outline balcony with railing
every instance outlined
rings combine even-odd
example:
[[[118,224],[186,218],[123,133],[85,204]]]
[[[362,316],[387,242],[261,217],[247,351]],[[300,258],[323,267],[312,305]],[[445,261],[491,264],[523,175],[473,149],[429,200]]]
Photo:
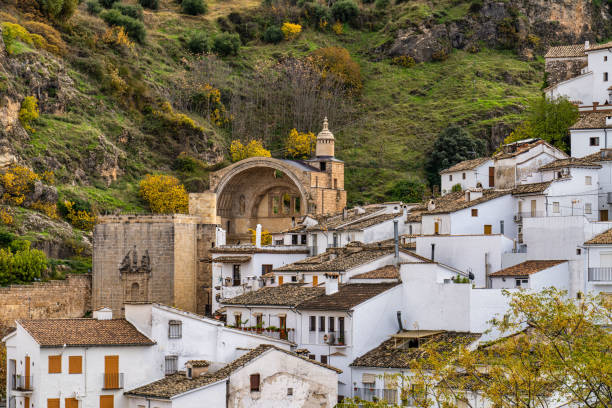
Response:
[[[345,331],[309,331],[309,344],[325,344],[333,346],[347,346],[347,341]]]
[[[10,382],[11,390],[16,391],[33,391],[33,376],[17,375],[11,375]]]
[[[545,211],[527,211],[525,212],[519,212],[514,215],[514,220],[517,222],[521,222],[523,218],[528,218],[543,217],[547,216]]]
[[[369,388],[362,388],[354,387],[354,397],[356,400],[358,399],[371,402],[386,402],[391,405],[398,404],[399,400],[398,395],[398,389],[391,389]]]
[[[612,283],[612,267],[588,267],[588,281],[598,283]]]
[[[103,389],[110,390],[116,390],[124,388],[124,373],[103,373]]]

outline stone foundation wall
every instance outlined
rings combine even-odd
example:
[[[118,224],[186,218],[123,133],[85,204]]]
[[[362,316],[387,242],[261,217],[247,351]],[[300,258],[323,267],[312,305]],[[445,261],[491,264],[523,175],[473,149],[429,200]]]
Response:
[[[580,75],[582,67],[586,66],[587,62],[586,58],[569,58],[567,59],[561,59],[547,60],[545,64],[545,71],[547,75],[547,85],[550,86],[558,84],[558,83]]]
[[[92,310],[91,301],[91,274],[71,274],[64,280],[58,280],[47,282],[38,282],[27,285],[13,285],[6,287],[0,287],[0,326],[14,327],[16,319],[41,318],[77,318],[82,317],[88,312]]]

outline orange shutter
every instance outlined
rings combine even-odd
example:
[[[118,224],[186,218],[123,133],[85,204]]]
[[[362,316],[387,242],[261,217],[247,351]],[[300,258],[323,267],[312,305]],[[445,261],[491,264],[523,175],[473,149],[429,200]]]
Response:
[[[56,399],[47,399],[47,408],[60,408],[60,399],[58,398],[54,398]]]
[[[53,356],[48,356],[48,367],[49,365],[48,373],[50,374],[57,373],[61,373],[61,355],[55,355]]]
[[[69,374],[82,374],[82,356],[69,356]]]
[[[74,398],[66,398],[65,401],[65,408],[78,408],[78,400]]]
[[[119,356],[115,355],[110,356],[105,356],[105,388],[110,389],[115,389],[119,388]]]
[[[487,235],[491,235],[492,233],[492,226],[490,225],[484,225],[484,234]]]
[[[24,404],[25,408],[30,408],[30,398],[28,397],[24,397]]]
[[[283,276],[279,276],[278,279],[278,284],[281,285],[283,284]]]
[[[31,357],[27,356],[25,358],[25,387],[28,391],[30,388],[30,358]]]
[[[315,287],[318,285],[318,276],[316,275],[313,276],[313,281],[312,286]]]
[[[114,399],[113,395],[100,395],[100,408],[114,408]]]

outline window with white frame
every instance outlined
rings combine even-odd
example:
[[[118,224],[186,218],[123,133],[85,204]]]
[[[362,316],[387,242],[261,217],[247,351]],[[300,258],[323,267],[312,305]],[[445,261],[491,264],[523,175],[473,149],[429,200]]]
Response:
[[[165,356],[165,375],[170,375],[176,373],[178,370],[178,356],[174,355],[168,355],[170,356]]]
[[[168,337],[172,339],[182,338],[182,322],[177,320],[172,320],[170,321],[169,322],[169,328]]]
[[[590,176],[585,176],[585,185],[592,185],[592,177]]]
[[[585,214],[591,214],[592,212],[592,207],[591,203],[585,203],[585,207],[584,210]]]
[[[560,203],[558,202],[553,202],[553,213],[560,213]]]
[[[522,279],[517,278],[516,280],[515,278],[515,287],[527,287],[528,285],[528,279]]]

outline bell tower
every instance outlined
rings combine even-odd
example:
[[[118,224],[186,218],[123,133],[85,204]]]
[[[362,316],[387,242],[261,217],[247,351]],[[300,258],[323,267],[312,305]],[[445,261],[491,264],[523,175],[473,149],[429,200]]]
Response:
[[[335,139],[333,133],[329,131],[328,124],[328,120],[325,116],[323,123],[323,128],[317,136],[315,154],[317,158],[330,158],[334,157],[335,151]]]

